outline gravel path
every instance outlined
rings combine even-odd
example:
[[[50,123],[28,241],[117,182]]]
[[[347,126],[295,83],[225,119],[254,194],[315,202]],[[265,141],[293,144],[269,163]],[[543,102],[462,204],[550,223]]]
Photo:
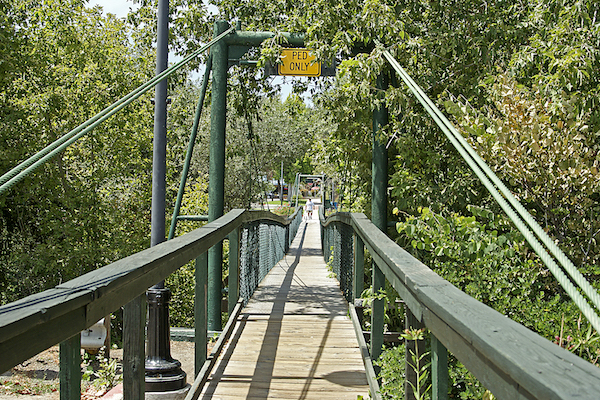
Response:
[[[43,399],[54,400],[59,400],[59,357],[58,346],[54,346],[21,364],[0,376],[0,400],[39,400]],[[188,383],[193,383],[194,357],[194,342],[171,341],[171,356],[182,363],[182,368],[188,375]],[[112,349],[110,353],[111,359],[116,359],[120,366],[122,359],[122,349]],[[95,399],[94,395],[88,395],[85,399]]]

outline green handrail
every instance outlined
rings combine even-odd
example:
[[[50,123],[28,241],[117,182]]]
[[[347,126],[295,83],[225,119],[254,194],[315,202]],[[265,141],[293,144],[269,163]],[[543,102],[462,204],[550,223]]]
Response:
[[[432,399],[447,399],[448,392],[447,357],[448,352],[454,355],[483,385],[500,398],[566,399],[574,397],[596,399],[600,376],[600,369],[566,349],[556,345],[520,324],[471,297],[442,278],[403,249],[376,226],[363,214],[351,213],[349,222],[347,213],[338,213],[321,222],[325,242],[324,249],[333,244],[335,254],[343,255],[343,242],[355,240],[355,259],[348,258],[340,264],[340,276],[348,273],[353,275],[355,287],[352,298],[360,295],[364,278],[364,249],[368,250],[374,262],[383,272],[387,280],[400,296],[412,317],[407,326],[428,328],[431,334]],[[339,227],[344,226],[353,228],[354,237],[340,234],[344,228]],[[371,335],[383,336],[383,330],[371,331]],[[362,335],[362,328],[358,326],[358,334]],[[433,373],[439,373],[434,380]],[[407,373],[412,368],[407,365]]]
[[[7,370],[49,347],[76,335],[95,321],[106,315],[107,310],[117,309],[144,294],[148,287],[167,276],[185,264],[203,255],[216,244],[227,238],[231,241],[230,254],[230,265],[241,265],[240,258],[246,259],[245,268],[260,268],[270,261],[259,260],[241,241],[249,238],[241,234],[246,227],[256,223],[274,225],[284,228],[288,232],[272,238],[267,230],[262,237],[259,229],[253,233],[257,235],[256,246],[265,246],[267,254],[285,254],[297,232],[302,218],[301,209],[297,209],[292,217],[284,217],[267,212],[236,209],[199,229],[122,259],[61,284],[56,287],[0,307],[0,370]],[[229,281],[229,292],[233,293],[239,291],[239,280],[248,278],[251,274],[235,275],[231,273]],[[136,318],[140,324],[125,324],[124,330],[131,332],[140,327],[142,342],[145,313],[139,313]],[[206,350],[206,335],[196,335],[196,347]],[[204,307],[197,306],[195,320],[206,319]],[[194,298],[199,299],[198,305],[204,304],[206,296],[196,294]],[[141,349],[134,346],[123,350],[134,354]],[[271,258],[272,263],[266,266],[269,270],[280,260]],[[197,275],[196,290],[204,287]],[[138,359],[144,359],[143,346]],[[204,359],[196,360],[203,363],[207,357],[204,352]],[[238,296],[234,295],[233,302],[237,301]],[[276,238],[288,240],[277,242]],[[125,332],[124,337],[132,337]]]

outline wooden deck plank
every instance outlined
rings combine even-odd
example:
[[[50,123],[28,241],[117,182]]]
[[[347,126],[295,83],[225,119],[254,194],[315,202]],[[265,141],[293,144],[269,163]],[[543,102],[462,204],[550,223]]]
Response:
[[[336,280],[330,277],[321,255],[318,220],[302,224],[289,253],[265,278],[240,316],[233,334],[200,398],[205,400],[212,399],[315,399],[356,400],[358,395],[366,396],[369,390],[362,359],[352,324],[348,316],[348,309]]]

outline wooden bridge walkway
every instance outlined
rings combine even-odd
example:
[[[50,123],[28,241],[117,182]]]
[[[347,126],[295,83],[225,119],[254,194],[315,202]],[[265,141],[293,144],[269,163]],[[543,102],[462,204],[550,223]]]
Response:
[[[354,329],[348,315],[348,307],[334,278],[330,277],[323,259],[320,242],[319,222],[316,218],[302,224],[287,256],[276,265],[257,289],[238,320],[229,343],[223,352],[199,399],[256,399],[347,399],[356,400],[359,394],[367,398],[368,384]]]

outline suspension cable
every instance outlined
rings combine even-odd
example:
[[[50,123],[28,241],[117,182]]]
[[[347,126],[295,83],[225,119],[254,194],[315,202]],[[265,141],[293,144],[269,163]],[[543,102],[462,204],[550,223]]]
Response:
[[[207,90],[209,78],[212,67],[212,55],[209,55],[206,65],[202,86],[196,109],[195,116],[190,136],[180,183],[173,213],[169,232],[167,240],[171,240],[174,237],[177,223],[182,201],[192,156],[196,139],[205,96]]]
[[[600,329],[600,319],[596,313],[562,270],[555,262],[538,240],[539,238],[554,256],[564,269],[589,298],[596,309],[600,309],[600,296],[597,292],[567,257],[525,209],[450,122],[399,64],[387,50],[383,49],[382,54],[406,84],[470,167],[527,240],[543,262],[550,270],[567,293],[598,332]],[[524,224],[523,219],[537,236],[537,239],[529,228]],[[502,194],[497,191],[492,182],[499,188]]]
[[[268,201],[268,197],[266,196],[264,183],[260,176],[260,172],[258,166],[258,162],[256,154],[257,153],[254,139],[253,137],[248,140],[250,140],[251,150],[252,156],[251,161],[254,166],[255,173],[257,177],[261,183],[259,183],[259,190],[264,198],[264,202],[266,203],[266,207],[269,212],[270,210]],[[261,209],[264,209],[264,205],[261,200]],[[249,196],[252,196],[251,192]]]
[[[160,73],[128,94],[69,132],[37,153],[21,163],[0,177],[0,195],[4,192],[47,161],[55,156],[80,138],[88,133],[107,119],[135,100],[158,83],[174,73],[190,61],[235,30],[235,26],[233,26],[213,39],[205,45],[184,58],[183,60]]]

